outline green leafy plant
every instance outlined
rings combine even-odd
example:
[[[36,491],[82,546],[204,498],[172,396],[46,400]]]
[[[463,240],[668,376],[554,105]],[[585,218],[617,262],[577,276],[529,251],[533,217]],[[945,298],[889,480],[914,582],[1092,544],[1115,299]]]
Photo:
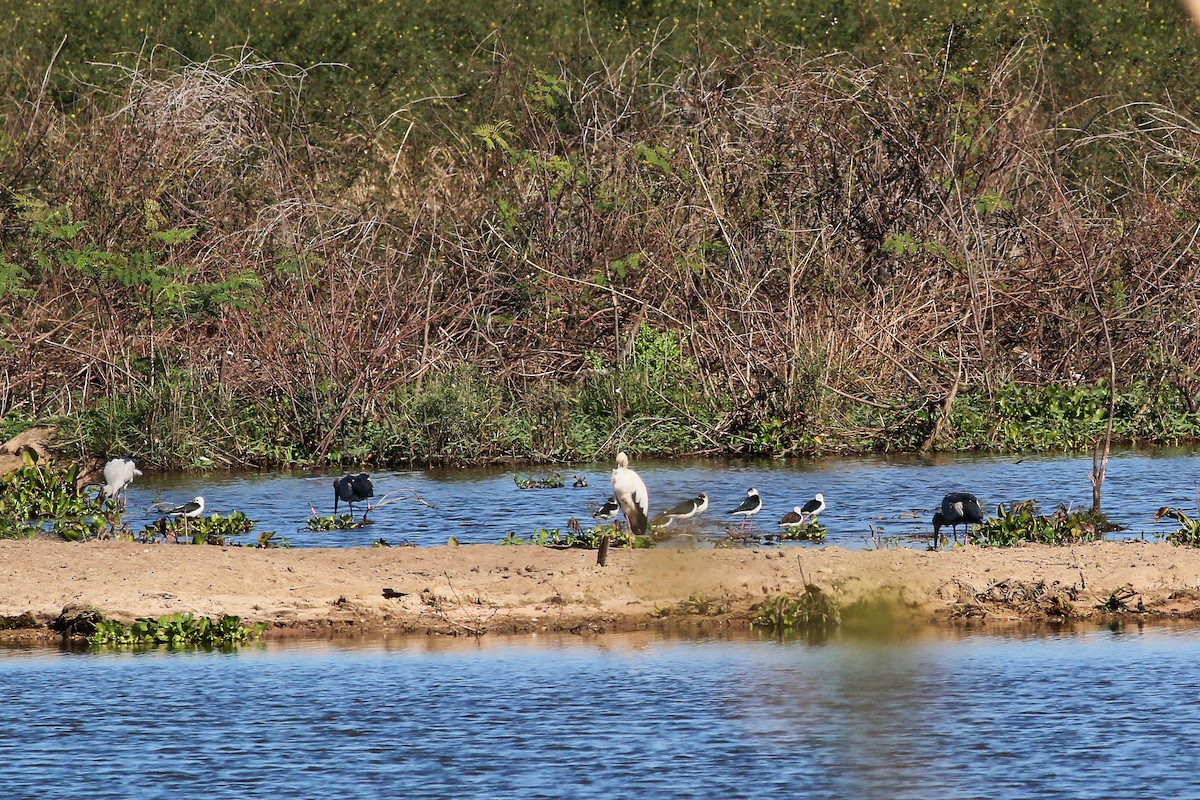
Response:
[[[968,542],[981,546],[1000,547],[1009,547],[1025,542],[1053,545],[1062,545],[1103,540],[1105,533],[1120,529],[1101,513],[1094,513],[1090,511],[1070,511],[1062,505],[1050,516],[1042,515],[1034,501],[1031,500],[998,507],[994,517],[990,517],[980,525],[968,530]]]
[[[780,595],[757,604],[752,609],[751,626],[769,631],[777,635],[800,630],[826,630],[840,625],[841,615],[839,607],[835,600],[814,584],[806,584],[804,593],[797,595]]]
[[[559,549],[598,549],[604,536],[609,536],[609,547],[629,547],[631,540],[633,548],[649,548],[654,546],[656,540],[651,536],[631,536],[626,527],[613,525],[603,525],[584,530],[576,524],[563,533],[558,529],[548,529],[540,528],[524,536],[510,531],[499,543],[506,545],[533,545]]]
[[[539,478],[523,478],[515,474],[513,479],[518,488],[527,489],[564,488],[565,482],[560,473],[555,472],[551,475]]]
[[[1192,519],[1183,511],[1177,508],[1163,506],[1155,514],[1153,519],[1156,523],[1165,518],[1174,518],[1178,523],[1178,528],[1164,536],[1164,540],[1176,545],[1192,547],[1200,547],[1200,518]]]
[[[359,528],[364,523],[355,520],[353,514],[338,514],[340,515],[311,516],[307,519],[305,527],[306,531],[318,532],[338,530],[350,530]]]
[[[190,613],[177,613],[155,618],[148,617],[140,618],[128,625],[115,620],[103,619],[95,623],[95,631],[87,641],[94,646],[150,645],[214,647],[241,644],[261,636],[266,626],[262,623],[248,627],[242,625],[240,617],[226,614],[218,619],[206,617],[195,617]]]
[[[226,516],[215,514],[191,518],[182,516],[168,520],[164,518],[146,525],[139,539],[146,542],[163,542],[170,543],[189,542],[193,544],[227,545],[237,543],[232,540],[251,531],[256,523],[240,511],[235,511]]]
[[[22,466],[0,477],[0,538],[28,538],[48,530],[59,537],[72,541],[93,538],[120,524],[121,512],[117,501],[86,497],[77,486],[80,470],[78,463],[60,469],[40,462],[36,452],[29,447],[22,451]]]

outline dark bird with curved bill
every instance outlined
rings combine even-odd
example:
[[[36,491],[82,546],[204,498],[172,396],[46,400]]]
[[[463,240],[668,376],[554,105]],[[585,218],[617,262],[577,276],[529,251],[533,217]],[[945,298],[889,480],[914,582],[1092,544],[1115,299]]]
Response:
[[[729,512],[730,514],[741,515],[743,519],[739,527],[739,531],[749,525],[749,530],[752,530],[753,524],[753,516],[761,510],[762,506],[762,501],[757,490],[754,488],[747,489],[747,496],[736,508]]]
[[[356,475],[347,474],[333,481],[333,486],[335,493],[334,515],[337,515],[339,501],[345,501],[350,507],[350,513],[353,518],[353,503],[362,502],[374,496],[373,484],[368,474],[361,473]],[[364,511],[364,520],[367,513]]]
[[[633,470],[629,468],[629,458],[625,452],[619,452],[616,458],[616,465],[611,474],[611,484],[614,497],[620,507],[632,534],[637,535],[645,535],[648,528],[649,502],[647,489],[641,477]],[[631,548],[633,542],[631,536],[630,543]]]
[[[612,519],[616,515],[620,508],[615,497],[611,497],[601,505],[592,515],[593,518],[604,520]]]
[[[708,509],[708,495],[704,492],[700,492],[697,496],[680,502],[660,514],[653,520],[653,524],[666,527],[676,520],[684,520],[694,518]]]
[[[972,494],[964,492],[953,492],[944,496],[939,509],[935,511],[932,520],[935,544],[940,540],[940,530],[946,526],[952,527],[954,539],[957,543],[957,525],[981,524],[984,520],[985,514],[977,498]]]

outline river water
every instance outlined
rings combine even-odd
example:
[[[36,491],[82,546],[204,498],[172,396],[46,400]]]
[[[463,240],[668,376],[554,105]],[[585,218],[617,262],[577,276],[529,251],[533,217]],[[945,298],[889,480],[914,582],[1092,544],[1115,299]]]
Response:
[[[1200,796],[1200,629],[1185,627],[1087,628],[1004,634],[928,629],[891,637],[861,638],[844,632],[821,644],[740,638],[686,639],[648,632],[583,639],[568,636],[490,637],[475,640],[414,637],[256,644],[232,652],[63,653],[53,649],[0,649],[0,682],[6,699],[0,721],[0,797],[7,798],[350,798],[914,798],[1179,798]]]
[[[997,504],[1036,499],[1047,514],[1061,503],[1077,508],[1091,506],[1090,456],[952,456],[944,455],[773,461],[717,460],[642,461],[632,464],[648,485],[653,513],[704,490],[711,497],[708,512],[686,527],[684,541],[710,542],[727,534],[741,520],[729,514],[754,486],[763,498],[763,509],[754,521],[757,529],[774,530],[781,515],[822,491],[829,508],[820,519],[829,530],[825,543],[848,548],[875,547],[876,542],[923,548],[931,535],[930,518],[945,492],[964,490],[975,493],[990,512]],[[567,487],[558,489],[518,489],[513,477],[536,478],[551,474],[553,469],[380,470],[373,473],[377,503],[390,493],[398,499],[370,512],[371,524],[356,530],[315,533],[302,530],[311,513],[331,514],[333,505],[332,474],[301,472],[146,474],[130,487],[128,519],[136,532],[159,517],[149,508],[157,501],[181,503],[204,495],[207,511],[225,514],[238,509],[259,523],[249,541],[265,530],[274,530],[292,546],[364,546],[381,539],[390,544],[442,545],[452,536],[462,543],[496,543],[511,531],[524,536],[538,528],[564,529],[573,516],[588,527],[592,510],[609,497],[609,463],[559,468]],[[1169,530],[1167,523],[1153,524],[1152,513],[1163,505],[1196,509],[1200,454],[1195,450],[1121,451],[1111,459],[1104,489],[1104,510],[1127,529],[1113,537],[1151,535]],[[587,488],[572,488],[576,476],[587,480]],[[413,501],[414,494],[435,507]]]

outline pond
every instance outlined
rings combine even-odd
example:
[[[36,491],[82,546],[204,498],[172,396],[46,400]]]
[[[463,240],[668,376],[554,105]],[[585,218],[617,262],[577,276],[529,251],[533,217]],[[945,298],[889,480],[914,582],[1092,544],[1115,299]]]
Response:
[[[740,519],[727,513],[739,504],[750,486],[759,489],[764,507],[755,520],[755,528],[775,530],[782,515],[822,491],[829,507],[820,520],[829,529],[825,543],[848,548],[874,547],[876,541],[924,548],[931,534],[930,517],[945,492],[973,491],[990,514],[999,503],[1036,499],[1047,514],[1061,503],[1077,508],[1091,506],[1090,457],[1070,456],[911,456],[770,461],[721,460],[635,461],[633,466],[644,478],[651,496],[652,513],[705,490],[711,499],[708,511],[691,523],[674,526],[703,544],[733,531]],[[390,491],[403,499],[415,494],[433,506],[402,499],[370,512],[371,524],[355,530],[314,533],[302,530],[311,513],[331,514],[333,505],[332,474],[301,472],[147,474],[131,485],[127,518],[136,532],[159,517],[150,508],[157,500],[180,504],[199,494],[206,498],[206,513],[239,510],[259,523],[249,542],[262,530],[274,530],[294,546],[365,546],[381,539],[390,544],[443,545],[452,535],[462,543],[497,543],[510,531],[524,536],[538,528],[565,529],[571,517],[590,526],[592,510],[609,497],[609,463],[559,468],[566,486],[558,489],[519,489],[513,478],[545,477],[555,469],[383,470],[372,472],[377,503]],[[1128,530],[1115,537],[1156,533],[1152,514],[1163,505],[1195,508],[1200,455],[1196,450],[1122,451],[1113,456],[1104,488],[1104,509]],[[572,488],[577,475],[587,480],[587,488]]]
[[[688,639],[647,632],[585,639],[567,636],[491,637],[475,640],[399,637],[352,641],[268,642],[229,653],[155,651],[75,655],[51,649],[0,648],[0,685],[5,686],[5,713],[0,716],[0,796],[7,798],[302,798],[328,794],[340,798],[1007,798],[1180,797],[1197,795],[1200,745],[1200,630],[1190,627],[1132,627],[1112,629],[1094,627],[1004,634],[932,629],[876,638],[841,634],[820,644],[739,638]]]

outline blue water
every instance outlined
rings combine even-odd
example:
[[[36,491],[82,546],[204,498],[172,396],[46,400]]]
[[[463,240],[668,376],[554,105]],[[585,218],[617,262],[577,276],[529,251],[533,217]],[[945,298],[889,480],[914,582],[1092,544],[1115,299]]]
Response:
[[[820,520],[829,530],[826,543],[851,548],[872,547],[871,525],[878,538],[904,544],[909,536],[923,536],[911,546],[924,546],[931,532],[930,517],[944,493],[959,490],[973,491],[989,511],[998,504],[1036,499],[1047,514],[1061,503],[1075,508],[1091,506],[1090,457],[1063,456],[993,457],[957,456],[768,461],[704,460],[633,462],[650,489],[652,513],[705,490],[710,496],[710,510],[687,528],[702,543],[732,531],[739,519],[728,514],[754,486],[765,503],[754,524],[772,531],[783,514],[822,491],[829,507]],[[158,517],[148,508],[156,501],[181,503],[203,494],[209,512],[242,511],[259,523],[249,542],[262,530],[275,530],[293,546],[365,546],[381,538],[390,543],[444,544],[451,535],[463,543],[498,542],[509,530],[525,536],[537,528],[564,529],[572,517],[589,526],[591,511],[609,496],[609,463],[560,469],[568,485],[563,489],[520,490],[512,478],[545,476],[552,470],[469,469],[375,471],[376,504],[390,493],[398,499],[371,512],[373,524],[358,530],[312,533],[302,530],[313,509],[322,514],[332,513],[332,475],[302,472],[145,475],[130,487],[128,518],[136,532]],[[1169,525],[1152,523],[1153,512],[1164,505],[1196,509],[1200,451],[1118,452],[1111,460],[1104,489],[1104,510],[1129,530],[1117,537],[1166,531]],[[575,475],[587,479],[588,488],[571,488]],[[416,495],[435,508],[412,500]]]
[[[1120,632],[1090,628],[1073,632],[1002,635],[930,630],[887,642],[843,635],[821,645],[747,640],[680,640],[647,633],[584,639],[567,637],[461,640],[402,638],[364,643],[270,643],[229,654],[152,652],[136,654],[70,655],[47,650],[0,650],[0,681],[6,699],[0,723],[0,797],[9,798],[672,798],[1176,798],[1200,796],[1200,629],[1131,627]]]

